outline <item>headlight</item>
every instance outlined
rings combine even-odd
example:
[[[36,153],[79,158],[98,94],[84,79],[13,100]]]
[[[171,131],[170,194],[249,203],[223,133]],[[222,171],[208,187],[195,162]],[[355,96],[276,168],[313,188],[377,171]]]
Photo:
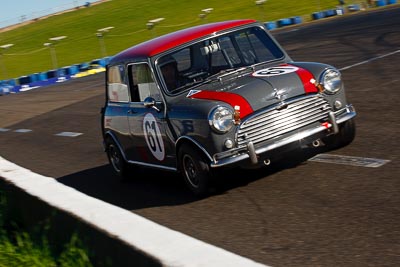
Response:
[[[342,85],[341,75],[339,71],[334,69],[327,69],[322,75],[320,81],[324,88],[324,91],[329,94],[333,94],[339,91]]]
[[[209,115],[209,123],[211,127],[219,133],[223,133],[227,132],[232,128],[233,124],[233,111],[230,109],[226,107],[220,106],[211,111]]]

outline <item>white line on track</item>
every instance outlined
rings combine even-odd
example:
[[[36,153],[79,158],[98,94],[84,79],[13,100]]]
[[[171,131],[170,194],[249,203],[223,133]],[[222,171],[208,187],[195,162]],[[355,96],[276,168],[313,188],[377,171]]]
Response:
[[[375,168],[380,167],[389,162],[391,161],[389,160],[388,160],[373,158],[358,157],[341,155],[329,154],[319,154],[308,160],[309,161],[320,162],[325,163],[338,164],[354,166],[361,167],[366,167]]]
[[[340,69],[338,70],[342,71],[345,70],[361,65],[369,63],[373,61],[387,57],[393,55],[397,53],[400,53],[400,48],[399,50],[386,54],[369,59],[358,63],[356,63],[352,65],[347,66]]]
[[[55,134],[55,136],[70,137],[76,137],[81,135],[84,133],[72,132],[62,132]]]
[[[18,129],[13,131],[16,133],[27,133],[33,131],[30,129]]]

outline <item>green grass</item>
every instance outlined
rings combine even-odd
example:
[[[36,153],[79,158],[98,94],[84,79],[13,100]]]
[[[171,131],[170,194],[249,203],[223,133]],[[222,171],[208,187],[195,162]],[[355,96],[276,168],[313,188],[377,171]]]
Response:
[[[303,0],[299,1],[287,0],[268,0],[261,8],[252,0],[239,0],[235,1],[217,0],[207,0],[201,1],[189,0],[158,0],[148,1],[112,0],[86,8],[81,8],[69,13],[50,17],[10,31],[0,33],[0,45],[11,43],[12,47],[4,51],[0,61],[0,79],[8,79],[38,72],[46,71],[53,68],[50,50],[43,45],[53,37],[66,35],[66,39],[60,41],[56,46],[56,54],[59,67],[80,63],[103,57],[98,39],[95,34],[99,29],[111,26],[114,27],[104,38],[107,54],[112,55],[140,42],[153,38],[155,34],[159,35],[202,23],[234,19],[250,18],[265,21],[271,21],[294,16],[303,16],[308,19],[313,12],[333,8],[339,3],[335,0]],[[152,32],[146,28],[146,22],[159,17],[166,18]],[[199,17],[202,9],[210,7],[214,10],[202,21]]]
[[[0,267],[24,266],[35,267],[88,267],[92,266],[87,251],[83,246],[82,243],[76,234],[72,235],[68,243],[64,245],[63,250],[59,253],[55,253],[51,248],[47,238],[46,231],[49,226],[47,225],[36,228],[36,230],[30,233],[22,230],[5,230],[5,224],[13,225],[13,229],[18,229],[18,226],[9,221],[9,218],[5,214],[7,204],[7,200],[4,193],[0,191]]]

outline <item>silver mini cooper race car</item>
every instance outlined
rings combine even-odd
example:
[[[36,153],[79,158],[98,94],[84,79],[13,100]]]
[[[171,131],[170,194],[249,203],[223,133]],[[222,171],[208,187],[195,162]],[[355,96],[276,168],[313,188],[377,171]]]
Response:
[[[132,47],[114,56],[110,61],[106,71],[106,101],[102,113],[102,128],[106,153],[113,168],[120,176],[133,176],[132,166],[143,166],[181,172],[189,188],[196,194],[207,193],[215,169],[234,166],[247,166],[260,167],[268,164],[275,154],[310,144],[318,146],[321,142],[336,148],[351,143],[355,135],[355,109],[347,102],[340,72],[335,68],[325,64],[306,62],[294,62],[268,32],[263,24],[253,20],[236,20],[197,26],[168,34]]]

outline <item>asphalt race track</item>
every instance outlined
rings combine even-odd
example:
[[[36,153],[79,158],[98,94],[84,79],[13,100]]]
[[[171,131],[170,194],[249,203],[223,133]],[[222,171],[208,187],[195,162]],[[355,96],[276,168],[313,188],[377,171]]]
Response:
[[[151,170],[139,170],[131,180],[121,181],[114,175],[103,151],[100,127],[100,110],[104,100],[104,76],[100,74],[62,83],[58,85],[0,97],[0,156],[43,175],[54,177],[60,182],[92,196],[129,210],[168,227],[262,263],[274,266],[400,266],[400,151],[398,139],[400,134],[399,108],[400,94],[400,8],[396,6],[302,25],[272,32],[295,61],[316,61],[331,64],[342,70],[348,97],[357,109],[357,137],[351,145],[335,151],[305,150],[297,155],[286,155],[283,161],[274,162],[269,168],[258,170],[233,170],[220,175],[220,189],[212,196],[197,200],[187,191],[179,175]],[[306,160],[321,152],[358,158],[343,165]],[[386,164],[375,168],[351,165],[356,161],[363,162],[367,158],[387,160]]]

